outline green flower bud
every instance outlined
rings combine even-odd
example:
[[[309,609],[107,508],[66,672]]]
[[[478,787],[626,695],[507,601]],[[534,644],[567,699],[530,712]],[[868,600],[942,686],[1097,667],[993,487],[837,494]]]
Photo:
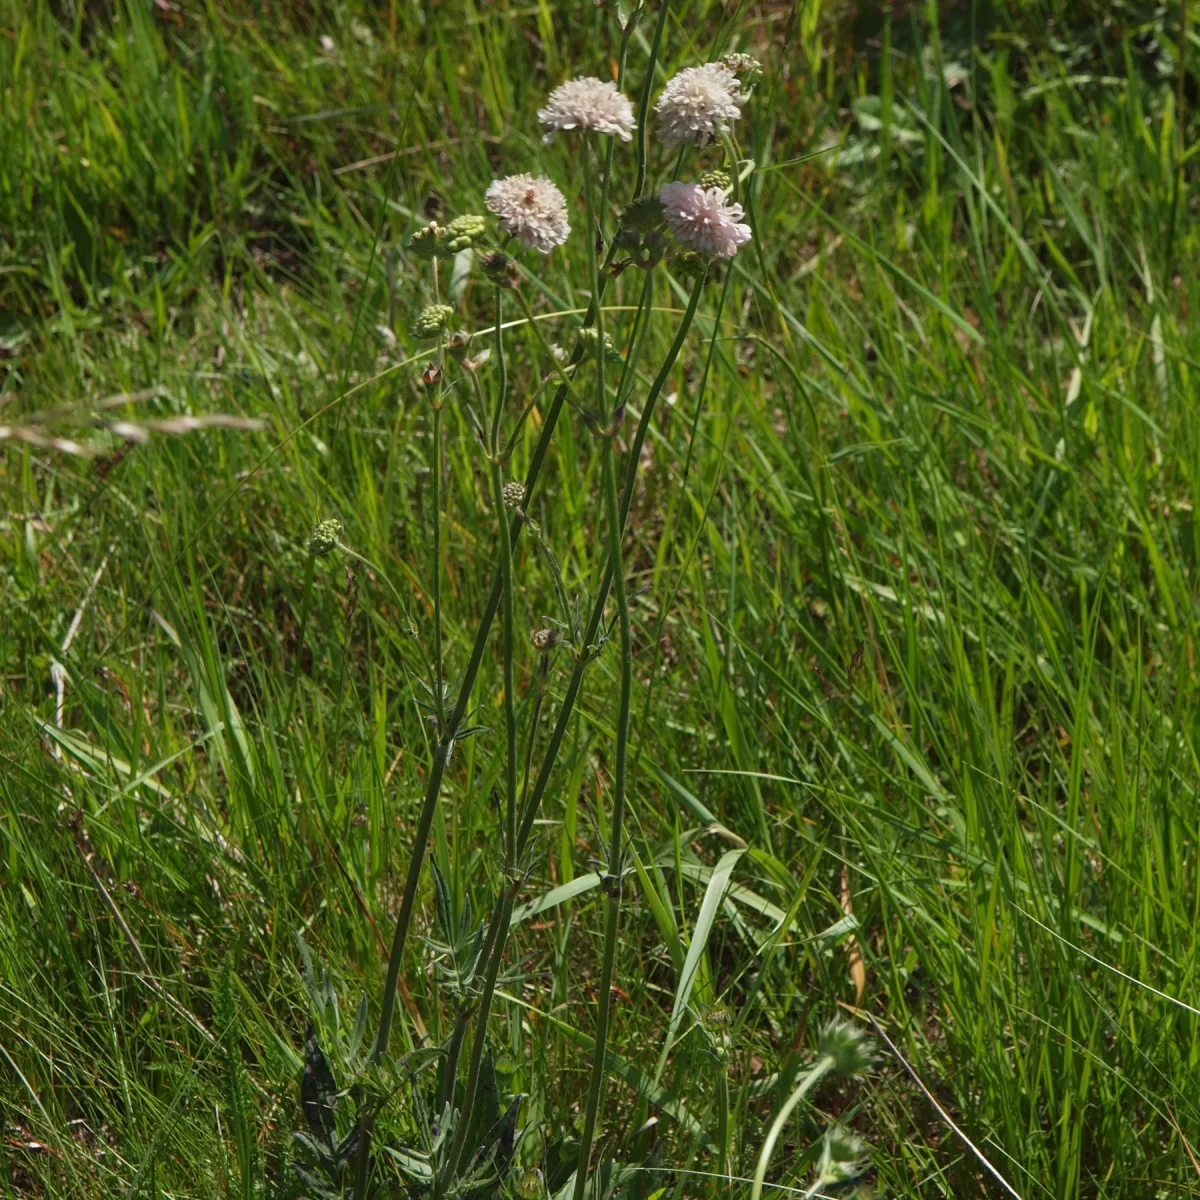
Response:
[[[733,184],[732,178],[726,171],[718,169],[704,172],[699,178],[699,186],[704,189],[719,188],[725,192],[731,191]]]
[[[420,339],[427,340],[435,339],[447,326],[454,312],[451,306],[443,304],[436,304],[425,307],[411,325],[411,330],[414,336]]]
[[[334,517],[320,521],[313,531],[308,546],[309,553],[315,557],[326,556],[338,547],[343,527],[342,522]]]
[[[465,214],[454,219],[443,229],[445,250],[449,253],[454,254],[470,246],[483,237],[486,232],[485,218],[475,214]]]
[[[502,497],[505,508],[512,510],[520,510],[524,504],[526,497],[526,487],[518,481],[509,481],[502,486]]]

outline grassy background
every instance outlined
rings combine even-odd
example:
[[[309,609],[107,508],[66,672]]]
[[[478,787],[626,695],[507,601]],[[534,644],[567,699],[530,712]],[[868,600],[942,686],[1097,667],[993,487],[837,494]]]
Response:
[[[941,1103],[1025,1198],[1200,1195],[1197,946],[1200,701],[1196,663],[1200,443],[1196,180],[1190,158],[1196,75],[1180,71],[1179,8],[1034,2],[900,5],[673,0],[664,75],[731,48],[755,52],[766,72],[739,130],[761,169],[750,186],[755,240],[732,267],[721,324],[712,285],[647,447],[628,551],[636,589],[636,770],[614,1046],[620,1071],[603,1125],[604,1153],[635,1162],[658,1135],[670,1196],[739,1194],[747,1185],[713,1178],[725,1042],[736,1176],[750,1173],[766,1125],[830,1015],[874,1013]],[[492,174],[540,168],[581,196],[578,157],[540,142],[533,110],[564,75],[610,71],[616,20],[592,4],[447,1],[428,4],[4,0],[0,13],[0,420],[67,406],[97,457],[5,442],[0,540],[0,1105],[4,1196],[294,1195],[289,1157],[307,1019],[332,1015],[305,981],[297,930],[348,1016],[365,992],[374,1011],[431,736],[412,683],[428,632],[428,428],[406,323],[431,297],[426,276],[400,252],[390,298],[386,250],[436,211],[477,211]],[[586,1077],[600,911],[595,890],[519,924],[493,1027],[502,1091],[528,1093],[521,1164],[554,1173],[543,1148],[571,1135]],[[828,1084],[794,1119],[772,1174],[784,1186],[806,1187],[821,1132],[839,1114],[871,1141],[877,1194],[915,1197],[999,1194],[890,1056],[862,1085]],[[592,870],[604,844],[615,662],[596,664],[544,809],[530,898]],[[493,512],[467,420],[448,406],[448,664],[461,670],[488,581]],[[476,736],[455,757],[433,850],[457,895],[485,911],[496,877],[496,738]],[[598,460],[585,427],[563,419],[534,511],[574,593],[597,573]],[[708,818],[750,844],[708,943],[679,1042],[650,1090],[708,873],[731,842]],[[261,433],[209,430],[130,447],[77,412],[145,388],[106,414],[128,419],[219,412],[262,418]],[[537,305],[552,339],[568,342],[584,276],[561,252],[541,262]],[[332,514],[374,570],[321,559],[304,644],[298,633],[308,531]],[[446,1035],[427,945],[411,942],[406,1003],[433,1038]],[[518,557],[518,623],[532,629],[555,607],[546,568],[526,539]],[[663,273],[647,363],[666,348],[684,292]],[[476,694],[482,724],[498,721],[499,664],[487,663]],[[471,282],[457,296],[462,327],[485,323],[489,297]],[[538,654],[524,643],[518,661],[523,722],[536,689]],[[615,333],[641,282],[631,270],[609,289]],[[536,344],[514,332],[516,386],[529,393]],[[412,596],[420,638],[410,639],[384,576]],[[53,663],[65,671],[64,730],[54,733]],[[570,668],[551,660],[549,705]]]

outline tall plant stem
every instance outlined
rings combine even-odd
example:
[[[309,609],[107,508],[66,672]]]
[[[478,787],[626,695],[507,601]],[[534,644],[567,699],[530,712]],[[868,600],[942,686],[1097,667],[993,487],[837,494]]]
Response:
[[[529,800],[525,806],[518,838],[518,848],[523,851],[532,829],[532,823],[545,791],[563,739],[569,726],[584,674],[598,636],[616,565],[610,557],[602,583],[595,600],[583,638],[583,647],[577,658]],[[671,372],[693,320],[705,280],[699,278],[694,285],[687,309],[666,358],[652,384],[626,462],[626,472],[620,500],[620,522],[623,529],[631,503],[641,452],[658,398]]]
[[[440,500],[442,464],[441,460],[442,420],[442,410],[441,381],[437,386],[437,395],[433,406],[432,447],[432,509],[433,537],[432,568],[432,595],[434,611],[434,675],[433,682],[435,710],[440,728],[444,718],[444,690],[441,597],[441,519]]]
[[[451,1150],[441,1174],[435,1184],[435,1196],[440,1196],[448,1183],[454,1179],[472,1122],[486,1040],[487,1026],[508,927],[511,918],[516,888],[513,880],[506,880],[503,890],[496,901],[487,937],[490,948],[488,955],[483,991],[479,1000],[462,1109],[459,1115]]]
[[[289,727],[297,693],[302,656],[310,610],[315,564],[315,556],[309,551],[306,561],[301,606],[301,613],[296,651],[291,667],[292,671],[292,679],[285,714],[284,728]]]
[[[643,193],[647,172],[647,147],[646,128],[658,57],[664,30],[670,8],[670,0],[662,0],[651,46],[649,60],[640,98],[636,139],[638,164],[635,186],[633,196],[638,199]]]
[[[630,621],[625,585],[622,546],[624,526],[617,490],[613,445],[617,430],[614,422],[602,433],[603,475],[607,511],[609,572],[618,614],[620,646],[620,678],[608,873],[605,883],[605,930],[594,1043],[592,1071],[573,1191],[574,1200],[583,1200],[595,1128],[604,1097],[606,1077],[605,1060],[611,1013],[611,996],[620,913],[624,815],[629,724],[632,689],[632,655]],[[597,387],[599,412],[605,412],[603,321],[597,321]],[[589,145],[584,154],[585,196],[590,217],[593,203]],[[590,262],[593,294],[597,294],[598,265],[594,244]]]
[[[495,348],[497,359],[497,395],[492,425],[491,453],[494,500],[499,528],[502,592],[501,625],[503,672],[503,701],[506,735],[506,844],[507,866],[514,871],[516,864],[517,790],[517,761],[518,757],[514,673],[514,613],[512,545],[506,535],[503,470],[500,461],[500,427],[506,399],[506,366],[503,343],[502,288],[495,287]]]

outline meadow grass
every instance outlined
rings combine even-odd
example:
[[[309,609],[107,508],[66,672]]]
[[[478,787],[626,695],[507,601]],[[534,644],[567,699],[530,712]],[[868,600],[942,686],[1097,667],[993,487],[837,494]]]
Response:
[[[1020,3],[910,6],[672,0],[657,76],[740,49],[765,66],[737,134],[756,166],[743,195],[754,239],[707,287],[643,449],[624,550],[634,664],[624,884],[605,1103],[596,1135],[605,1186],[630,1198],[745,1195],[771,1124],[818,1057],[817,1032],[837,1015],[891,1040],[861,1081],[820,1081],[779,1132],[764,1191],[811,1188],[826,1129],[841,1120],[870,1145],[868,1190],[907,1197],[1003,1195],[979,1154],[1024,1198],[1200,1195],[1197,576],[1200,433],[1194,82],[1176,8]],[[616,7],[514,0],[391,5],[5,1],[0,12],[0,423],[25,433],[4,442],[0,728],[0,1195],[82,1197],[311,1195],[294,1172],[306,1027],[314,1022],[337,1082],[368,1050],[436,732],[428,717],[434,495],[438,496],[445,679],[461,677],[491,584],[496,496],[456,383],[442,413],[444,468],[433,488],[430,403],[418,375],[436,354],[407,331],[432,296],[429,273],[403,247],[430,216],[476,211],[493,176],[534,169],[559,181],[583,238],[584,165],[576,143],[542,144],[534,111],[565,76],[616,71]],[[620,668],[615,637],[589,667],[538,816],[489,1023],[497,1095],[525,1094],[513,1190],[533,1200],[570,1182],[592,1065]],[[504,888],[504,673],[499,651],[484,658],[468,721],[485,729],[457,745],[430,836],[447,912],[470,930]],[[606,560],[603,454],[572,408],[556,428],[529,513],[585,616]],[[589,302],[587,278],[556,253],[521,285],[542,337],[507,300],[509,394],[533,401],[510,472],[527,467],[555,378],[542,340],[569,348]],[[563,616],[557,580],[537,539],[524,535],[513,556],[516,728],[537,728],[535,771],[573,666],[565,647],[543,655],[527,634]],[[403,965],[393,1052],[396,1087],[455,1022],[428,872]],[[636,418],[688,302],[690,282],[660,267],[629,407]],[[259,432],[214,428],[130,443],[109,426],[215,413],[262,420]],[[493,288],[442,266],[458,327],[491,337]],[[624,347],[645,278],[632,268],[608,282],[603,325]],[[419,1116],[403,1088],[380,1114],[380,1135],[411,1143]],[[308,556],[312,527],[329,517],[354,555]],[[636,98],[654,24],[643,19],[628,49]],[[617,154],[613,195],[629,194],[633,159]],[[651,141],[650,177],[669,178],[673,159]],[[50,435],[88,443],[92,456],[63,454]]]

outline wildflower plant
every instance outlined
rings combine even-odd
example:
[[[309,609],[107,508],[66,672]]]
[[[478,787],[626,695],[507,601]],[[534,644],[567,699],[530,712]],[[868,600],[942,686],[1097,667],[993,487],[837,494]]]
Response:
[[[701,179],[651,180],[648,151],[653,83],[671,4],[659,4],[637,107],[624,91],[628,51],[647,4],[622,9],[617,79],[577,76],[554,87],[537,113],[546,139],[564,143],[582,173],[583,227],[573,231],[567,198],[557,182],[520,161],[489,185],[483,197],[489,220],[470,213],[417,229],[406,244],[433,294],[409,325],[413,338],[434,345],[426,354],[424,402],[429,405],[432,554],[426,587],[432,613],[430,679],[422,681],[436,734],[391,945],[379,1016],[355,1123],[353,1192],[359,1200],[376,1193],[386,1161],[414,1187],[437,1198],[494,1190],[513,1160],[517,1111],[491,1112],[495,1091],[487,1031],[515,907],[530,864],[531,837],[590,664],[614,653],[619,684],[613,727],[607,856],[601,871],[604,911],[591,1075],[583,1102],[572,1197],[582,1200],[593,1173],[593,1148],[606,1090],[606,1061],[626,859],[625,814],[631,772],[632,632],[623,543],[642,453],[658,403],[689,334],[715,260],[730,260],[753,236],[736,193],[753,165],[740,161],[730,129],[745,102],[738,69],[723,63],[687,68],[670,81],[656,107],[659,134],[680,171],[689,165],[689,149],[717,141],[720,161],[693,164]],[[501,881],[484,922],[453,904],[443,878],[433,869],[440,940],[432,944],[437,979],[456,1007],[452,1034],[436,1051],[438,1078],[421,1148],[373,1147],[375,1120],[390,1092],[385,1086],[400,978],[417,905],[428,844],[454,748],[483,727],[469,724],[474,688],[497,624],[501,673],[500,712],[495,738],[503,768],[497,798],[503,850]],[[464,667],[451,684],[443,642],[440,475],[441,411],[451,395],[468,413],[480,447],[496,528],[493,582]],[[555,428],[566,410],[577,412],[590,433],[601,476],[596,538],[603,566],[585,605],[569,597],[553,551],[530,513]],[[524,264],[560,250],[586,264],[587,310],[569,353],[555,354],[532,311]],[[505,311],[514,301],[542,356],[550,396],[523,479],[514,476],[511,460],[538,392],[518,402],[509,385]],[[463,320],[439,288],[439,261],[472,246],[479,285],[491,293],[491,323],[487,331],[450,331]],[[522,563],[545,563],[560,611],[521,637],[517,632],[515,547],[526,532],[540,552]],[[642,368],[658,267],[678,263],[689,297],[664,358],[652,369]],[[643,272],[637,305],[624,339],[608,328],[603,300],[607,281],[631,265]],[[518,730],[516,655],[520,648],[538,658],[529,727]],[[570,656],[570,673],[548,733],[540,728],[550,665],[556,652]],[[614,151],[633,142],[635,183],[623,204],[615,201]],[[641,407],[635,429],[625,427],[631,400]]]

